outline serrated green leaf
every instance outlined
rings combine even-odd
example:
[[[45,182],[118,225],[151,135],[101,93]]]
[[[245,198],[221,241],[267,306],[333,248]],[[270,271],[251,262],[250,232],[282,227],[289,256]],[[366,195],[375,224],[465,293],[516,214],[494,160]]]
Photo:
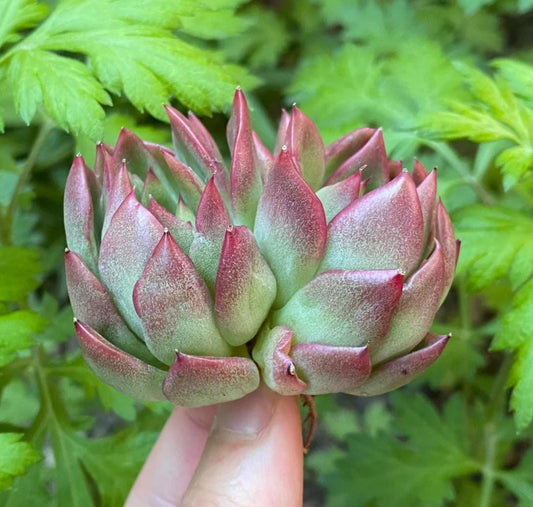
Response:
[[[101,85],[93,76],[88,68],[80,62],[51,52],[37,49],[15,52],[10,61],[8,76],[14,95],[13,99],[20,114],[26,123],[30,123],[41,101],[50,115],[60,127],[75,134],[83,132],[95,139],[101,138],[102,132],[102,122],[106,114],[101,105],[111,105],[111,100]]]
[[[54,474],[56,490],[56,496],[58,505],[66,505],[74,507],[88,507],[93,505],[90,488],[86,478],[85,473],[79,461],[79,437],[65,425],[60,425],[58,421],[54,419],[54,422],[50,425],[51,435],[51,444],[53,449],[55,461],[55,467]]]
[[[533,421],[533,400],[531,394],[533,391],[533,343],[530,341],[525,343],[519,348],[512,372],[512,381],[514,385],[513,390],[511,395],[510,406],[514,412],[516,424],[519,430],[523,430]],[[527,313],[529,318],[533,318],[533,290],[531,296]]]
[[[472,473],[479,467],[468,455],[460,421],[465,418],[463,404],[459,399],[453,398],[447,403],[444,415],[439,415],[426,398],[408,393],[395,393],[392,399],[395,417],[392,424],[398,435],[381,433],[376,436],[358,434],[347,437],[348,452],[345,458],[339,459],[334,473],[328,476],[328,488],[331,493],[328,504],[334,506],[348,505],[361,506],[373,501],[379,506],[402,505],[421,505],[425,507],[440,506],[444,500],[453,500],[454,494],[451,479]]]
[[[223,40],[221,44],[224,53],[233,61],[247,61],[252,69],[262,70],[274,66],[290,42],[290,35],[283,18],[271,10],[260,6],[251,4],[243,13],[246,29],[236,36]]]
[[[386,127],[387,136],[402,134],[401,150],[400,157],[411,157],[421,144],[417,131],[425,115],[445,108],[445,104],[453,97],[461,97],[464,93],[461,88],[461,76],[438,46],[429,40],[406,37],[394,42],[394,51],[382,54],[373,46],[344,45],[333,55],[328,51],[304,61],[289,89],[291,96],[299,105],[317,124],[327,143],[351,130],[370,123]],[[424,79],[419,79],[419,75],[425,75]]]
[[[224,62],[219,54],[206,49],[201,49],[177,37],[171,30],[181,26],[183,32],[206,38],[218,38],[234,34],[242,28],[242,22],[233,14],[238,2],[218,2],[214,3],[154,0],[148,9],[142,0],[115,2],[111,0],[62,0],[46,20],[19,45],[13,47],[7,59],[9,83],[17,109],[24,120],[29,123],[42,102],[49,115],[63,128],[76,134],[83,133],[95,141],[102,136],[103,105],[110,105],[110,99],[104,88],[117,95],[123,95],[136,107],[162,120],[166,119],[162,105],[174,96],[187,106],[199,113],[208,113],[221,110],[229,104],[236,85],[247,87],[254,86],[258,81],[249,76],[243,68]],[[90,68],[81,61],[55,52],[75,53],[87,56]]]
[[[38,282],[35,277],[41,272],[41,268],[38,251],[32,249],[17,247],[0,247],[0,301],[18,301],[24,299],[29,292],[38,286]]]
[[[494,66],[500,70],[493,79],[472,67],[459,66],[472,93],[471,100],[450,102],[450,111],[436,112],[425,121],[425,127],[443,139],[457,139],[466,138],[478,143],[505,140],[510,141],[514,146],[509,147],[505,146],[495,160],[497,166],[502,169],[504,187],[507,191],[520,180],[533,166],[533,105],[523,100],[513,92],[531,99],[533,92],[525,91],[533,77],[533,67],[512,60],[495,60]]]
[[[533,272],[533,237],[531,233],[533,229],[533,219],[516,210],[500,207],[488,207],[480,205],[473,205],[461,210],[453,216],[457,237],[461,238],[462,244],[461,254],[459,258],[458,272],[466,273],[469,290],[478,291],[498,279],[505,277],[510,270],[512,284],[517,287],[526,280]]]
[[[21,441],[22,435],[15,433],[0,433],[0,490],[8,489],[12,484],[14,477],[24,474],[28,467],[38,462],[41,458],[40,454],[28,443]]]
[[[518,428],[522,430],[528,426],[533,419],[533,399],[531,395],[533,391],[533,337],[533,280],[529,280],[514,296],[512,301],[511,310],[504,315],[501,325],[496,334],[493,344],[495,350],[509,349],[515,352],[515,359],[511,375],[511,381],[514,387],[511,397],[510,405],[515,413],[515,420]]]
[[[77,453],[84,466],[97,485],[103,500],[103,505],[119,507],[123,505],[135,478],[157,438],[158,433],[147,432],[139,433],[132,431],[126,431],[113,436],[94,440],[77,438],[78,449]]]
[[[18,37],[16,32],[20,30],[32,27],[47,14],[48,8],[44,5],[39,3],[34,0],[0,0],[0,48],[7,42],[12,42],[16,41]]]
[[[0,316],[0,366],[5,365],[16,357],[16,352],[27,348],[33,345],[35,341],[29,336],[42,330],[46,322],[43,318],[32,312],[26,311],[17,311],[8,314]]]
[[[512,90],[518,95],[528,100],[533,101],[533,67],[529,64],[511,59],[494,59],[491,63],[498,71],[498,72],[509,85]],[[533,0],[531,3],[533,7]]]

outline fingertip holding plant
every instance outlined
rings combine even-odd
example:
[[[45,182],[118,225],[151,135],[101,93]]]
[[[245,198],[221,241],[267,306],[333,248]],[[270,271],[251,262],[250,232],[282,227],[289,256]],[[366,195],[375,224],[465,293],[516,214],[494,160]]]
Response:
[[[274,153],[266,149],[252,130],[244,92],[237,88],[227,134],[231,157],[230,168],[226,167],[214,140],[195,116],[186,117],[167,105],[176,151],[144,141],[122,128],[115,148],[99,144],[94,172],[77,155],[68,177],[65,194],[65,223],[68,247],[65,252],[67,286],[76,318],[75,331],[86,361],[100,378],[122,392],[142,400],[169,400],[176,405],[195,407],[237,400],[256,390],[261,381],[280,395],[301,396],[308,406],[313,395],[342,392],[362,396],[379,395],[402,386],[424,371],[439,357],[450,337],[429,333],[430,326],[452,282],[459,248],[446,209],[436,199],[436,172],[429,172],[417,161],[411,173],[387,157],[381,129],[358,129],[325,147],[316,127],[296,106],[282,116]],[[311,434],[314,409],[309,405]]]

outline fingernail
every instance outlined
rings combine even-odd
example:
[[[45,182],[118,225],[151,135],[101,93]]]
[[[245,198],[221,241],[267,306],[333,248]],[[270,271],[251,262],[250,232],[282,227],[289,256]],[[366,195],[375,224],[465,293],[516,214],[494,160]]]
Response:
[[[249,439],[256,438],[268,425],[271,419],[275,408],[276,394],[267,387],[262,384],[257,390],[241,399],[220,405],[217,411],[213,428],[213,432],[217,432],[222,434],[226,434],[235,438],[242,438]]]

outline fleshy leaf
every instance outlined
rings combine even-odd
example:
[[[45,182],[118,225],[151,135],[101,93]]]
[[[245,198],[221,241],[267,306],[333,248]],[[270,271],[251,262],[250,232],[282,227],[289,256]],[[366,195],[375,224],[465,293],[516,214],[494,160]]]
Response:
[[[94,230],[94,208],[91,187],[96,186],[96,176],[85,164],[82,157],[78,154],[73,163],[66,181],[64,204],[64,221],[68,247],[80,255],[92,271],[96,273],[97,257],[97,247]]]
[[[146,347],[130,330],[118,313],[109,295],[101,283],[85,265],[82,260],[76,253],[67,250],[65,254],[65,263],[67,287],[74,315],[83,322],[108,339],[111,343],[130,354],[149,362],[154,359]]]
[[[149,204],[149,210],[164,227],[168,229],[172,236],[184,252],[188,253],[193,240],[194,234],[193,228],[191,222],[186,222],[173,215],[158,203],[155,199],[151,198]]]
[[[150,212],[143,207],[137,200],[133,190],[114,214],[100,247],[99,270],[101,280],[110,293],[117,307],[131,329],[139,336],[144,336],[140,320],[134,308],[132,298],[133,288],[143,271],[145,265],[163,234],[163,227]]]
[[[190,252],[190,257],[212,293],[214,293],[216,276],[224,237],[226,231],[231,225],[230,217],[219,192],[214,182],[214,178],[210,178],[205,188],[200,201],[196,217],[196,228],[198,232],[195,236],[191,245]]]
[[[322,273],[312,280],[295,294],[283,308],[274,314],[273,321],[275,325],[286,325],[294,331],[294,342],[299,343],[310,343],[317,342],[325,345],[351,347],[360,347],[372,342],[380,343],[385,337],[395,308],[401,295],[403,280],[403,276],[394,270],[366,271],[344,271],[336,270]]]
[[[361,128],[350,132],[332,143],[325,148],[326,168],[326,177],[330,177],[343,163],[362,148],[376,132],[376,129],[368,128]]]
[[[205,357],[193,356],[178,352],[174,363],[171,365],[163,384],[163,391],[168,400],[179,406],[200,406],[226,402],[238,399],[256,390],[259,386],[259,373],[256,366],[252,360],[242,357]]]
[[[326,219],[328,223],[333,219],[335,215],[354,201],[359,195],[361,187],[361,175],[359,171],[353,175],[335,184],[322,187],[316,194],[319,198],[324,208]]]
[[[236,223],[252,228],[254,223],[258,203],[262,187],[261,174],[259,165],[256,161],[255,150],[249,113],[247,103],[242,91],[238,88],[235,93],[232,115],[227,126],[227,137],[232,159],[230,177],[230,199]]]
[[[213,311],[213,305],[208,289],[189,258],[179,247],[169,233],[165,231],[134,289],[133,296],[136,311],[141,319],[146,343],[151,352],[159,359],[167,364],[172,364],[175,358],[175,349],[190,354],[221,356],[229,354],[230,348],[221,337],[216,327]]]
[[[426,335],[430,328],[436,313],[440,305],[441,294],[444,287],[444,261],[440,244],[437,242],[433,253],[411,277],[404,286],[402,294],[391,322],[390,328],[386,338],[382,344],[372,352],[374,362],[380,362],[407,352],[413,349]]]
[[[444,287],[441,299],[441,303],[446,296],[453,281],[460,245],[455,239],[452,224],[449,215],[439,199],[436,211],[437,220],[436,225],[436,237],[441,245],[444,261]]]
[[[254,337],[267,316],[276,294],[276,281],[268,265],[262,256],[253,235],[246,226],[236,226],[227,230],[225,235],[216,279],[215,292],[215,313],[219,330],[229,344],[235,346],[242,345]]]
[[[427,177],[429,174],[427,170],[421,162],[417,159],[414,160],[414,165],[412,174],[413,178],[414,181],[417,186],[421,184]]]
[[[321,137],[315,124],[295,106],[293,106],[289,124],[287,128],[286,137],[286,143],[288,150],[295,158],[295,159],[304,179],[312,189],[316,191],[321,185],[324,178],[325,166],[325,148]]]
[[[307,386],[298,376],[293,362],[289,355],[293,337],[293,333],[291,329],[285,326],[277,326],[270,330],[266,329],[262,331],[252,351],[253,358],[260,367],[263,381],[273,390],[283,395],[297,395],[303,393]]]
[[[266,181],[272,167],[274,163],[274,158],[272,154],[263,144],[260,139],[255,132],[252,132],[252,136],[256,158],[256,162],[258,165],[263,182]]]
[[[286,150],[282,150],[265,185],[259,204],[254,230],[260,249],[276,277],[278,289],[275,305],[280,308],[291,296],[312,277],[316,270],[324,251],[327,237],[327,228],[324,210],[318,198],[305,182],[296,167],[291,154]]]
[[[277,158],[281,151],[283,146],[286,145],[286,140],[288,127],[290,122],[291,118],[290,114],[283,108],[282,111],[277,133],[273,155]]]
[[[127,128],[121,128],[113,153],[113,161],[118,165],[123,160],[125,160],[130,173],[138,175],[143,181],[146,178],[149,168],[154,166],[155,161],[141,139]]]
[[[173,177],[173,180],[180,195],[188,206],[194,211],[196,211],[204,188],[204,185],[199,176],[172,155],[162,150],[162,155]]]
[[[226,193],[227,188],[226,175],[226,169],[223,163],[223,159],[214,142],[210,139],[206,142],[205,136],[207,131],[198,129],[196,122],[192,122],[177,110],[169,106],[165,106],[166,111],[169,118],[172,129],[174,146],[178,157],[195,171],[205,181],[214,175],[218,185],[222,192]]]
[[[85,360],[98,377],[118,390],[134,398],[144,401],[163,401],[165,398],[162,391],[162,386],[166,372],[148,364],[118,348],[113,345],[89,326],[78,320],[74,322],[76,334]]]
[[[104,237],[109,227],[111,220],[118,209],[133,189],[127,169],[126,163],[123,161],[117,164],[110,158],[104,167],[104,189],[105,211],[104,219],[101,233],[101,237]]]
[[[417,192],[419,197],[423,219],[424,227],[424,242],[426,242],[429,236],[433,224],[434,214],[436,206],[437,177],[436,170],[433,170],[417,187]]]
[[[382,185],[389,180],[388,166],[389,162],[387,156],[383,136],[381,129],[377,129],[367,143],[362,147],[339,166],[337,170],[330,176],[326,182],[329,185],[340,181],[361,170],[363,179],[369,179],[369,188],[373,189]]]
[[[231,221],[223,200],[215,184],[214,178],[211,178],[206,185],[198,206],[196,217],[196,229],[205,236],[210,239],[222,239],[227,228],[231,225]]]
[[[150,200],[150,197],[152,197],[167,209],[175,209],[177,202],[167,191],[165,187],[158,178],[152,169],[153,168],[149,168],[142,189],[142,198],[141,200],[144,206],[148,208]]]
[[[423,347],[399,358],[383,364],[375,368],[366,382],[356,389],[349,391],[349,394],[364,396],[376,396],[396,389],[408,383],[424,371],[440,356],[450,337],[449,335],[437,335],[429,333],[422,343]]]
[[[405,274],[410,273],[418,264],[423,248],[424,233],[422,213],[415,185],[410,175],[405,172],[389,183],[364,195],[334,217],[328,228],[328,243],[319,270],[323,271],[331,269],[361,270],[370,269],[395,269]]]
[[[349,391],[361,385],[369,376],[371,372],[371,364],[369,351],[367,346],[361,347],[340,347],[324,345],[319,343],[303,343],[292,346],[291,355],[294,362],[298,376],[307,384],[305,394],[314,395]]]

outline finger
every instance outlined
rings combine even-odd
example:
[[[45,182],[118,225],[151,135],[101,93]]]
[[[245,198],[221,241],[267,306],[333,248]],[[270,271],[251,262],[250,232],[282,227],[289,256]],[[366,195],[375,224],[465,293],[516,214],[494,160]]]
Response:
[[[240,505],[257,507],[279,505],[286,507],[301,506],[303,494],[303,452],[300,417],[297,398],[279,396],[263,386],[243,399],[221,405],[217,412],[214,425],[197,470],[182,501],[182,507],[205,505],[229,506]]]
[[[190,481],[199,462],[213,422],[216,406],[195,409],[185,408],[176,408],[168,420],[141,471],[126,501],[125,507],[153,507],[178,505]]]

